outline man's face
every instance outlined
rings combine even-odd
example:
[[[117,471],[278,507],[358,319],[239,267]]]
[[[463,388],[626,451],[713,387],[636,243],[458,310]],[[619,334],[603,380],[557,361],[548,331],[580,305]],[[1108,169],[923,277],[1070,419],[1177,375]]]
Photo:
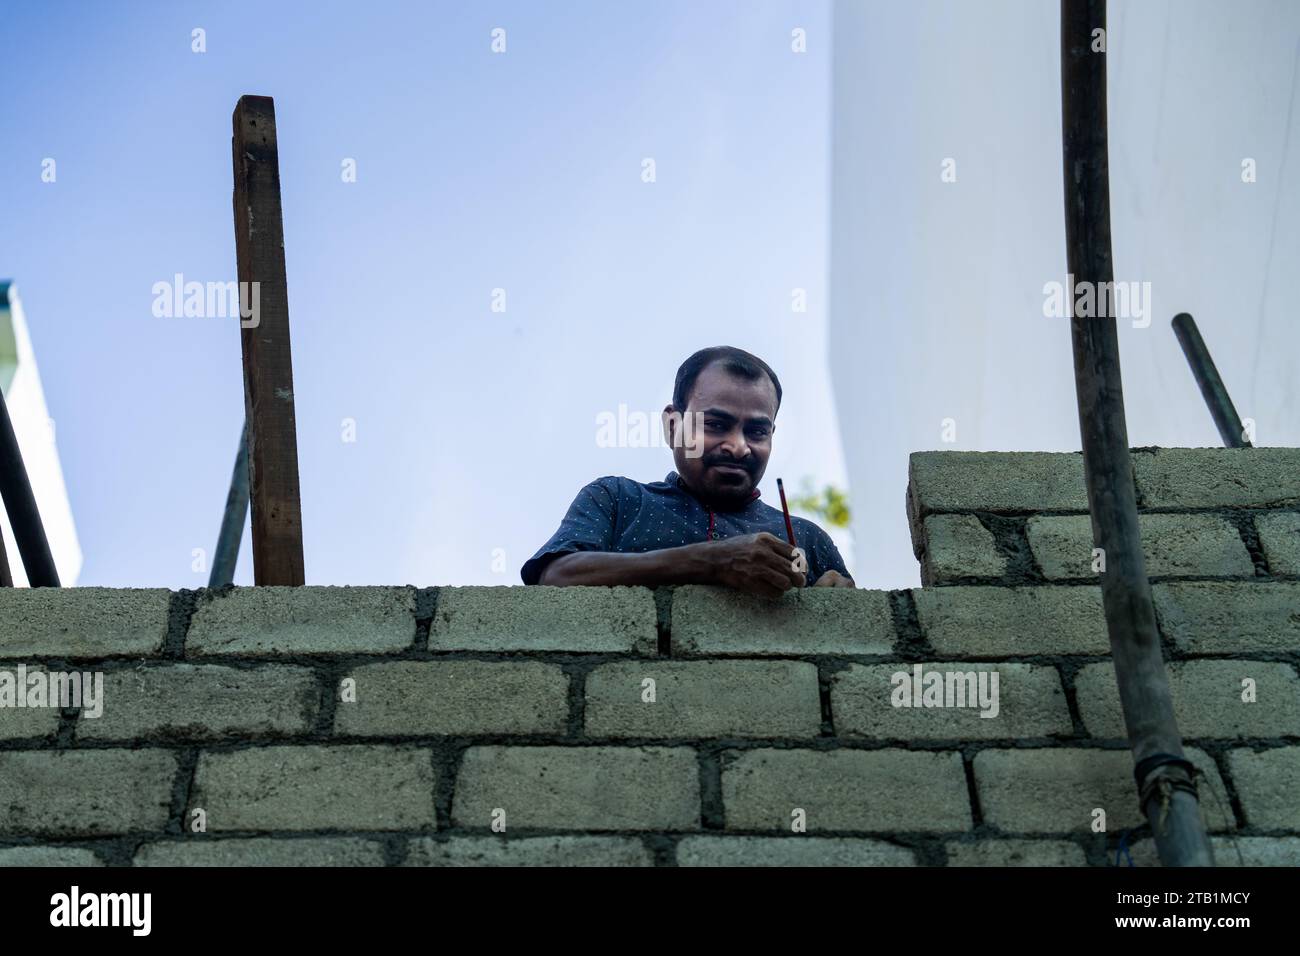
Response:
[[[700,499],[723,508],[738,508],[747,503],[764,473],[769,456],[777,406],[775,387],[765,374],[751,381],[729,372],[719,363],[707,367],[698,375],[687,401],[685,429],[681,421],[670,423],[673,452],[677,470],[689,489]],[[665,411],[666,415],[673,411],[670,405]]]

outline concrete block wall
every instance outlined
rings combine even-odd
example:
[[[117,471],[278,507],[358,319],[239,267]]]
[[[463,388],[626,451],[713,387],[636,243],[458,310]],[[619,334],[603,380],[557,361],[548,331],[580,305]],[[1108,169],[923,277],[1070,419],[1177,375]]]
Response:
[[[914,547],[926,586],[985,583],[1028,584],[1096,581],[1082,457],[1079,453],[924,452],[912,455],[907,503]],[[1132,449],[1134,481],[1148,574],[1153,580],[1250,581],[1300,580],[1300,450],[1288,448],[1222,449],[1142,449]]]
[[[768,603],[716,588],[252,588],[195,591],[78,589],[0,591],[0,677],[19,668],[103,673],[102,716],[76,708],[0,707],[0,865],[925,865],[1109,865],[1126,852],[1140,867],[1157,863],[1136,804],[1096,581],[1075,574],[1069,525],[1030,535],[1033,519],[1078,517],[1078,455],[981,457],[930,453],[914,456],[908,501],[930,587],[892,592],[811,588]],[[1221,865],[1300,864],[1300,582],[1285,562],[1300,494],[1300,461],[1292,450],[1262,449],[1227,466],[1150,467],[1141,500],[1151,516],[1217,518],[1233,528],[1253,572],[1245,576],[1218,524],[1168,532],[1169,575],[1153,574],[1175,701]],[[895,675],[917,668],[998,676],[997,717],[970,707],[895,707]],[[1220,451],[1145,452],[1211,462]],[[1241,700],[1245,678],[1253,682],[1254,702]]]

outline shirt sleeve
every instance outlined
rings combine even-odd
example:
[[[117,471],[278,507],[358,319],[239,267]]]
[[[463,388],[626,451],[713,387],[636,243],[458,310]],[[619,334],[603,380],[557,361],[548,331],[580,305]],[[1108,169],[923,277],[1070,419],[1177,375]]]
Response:
[[[802,519],[798,532],[800,542],[808,541],[804,547],[808,558],[809,570],[805,586],[813,586],[819,578],[829,570],[834,570],[845,577],[851,578],[840,552],[828,534],[813,522]]]
[[[525,585],[536,585],[546,565],[557,557],[581,551],[611,551],[613,547],[618,501],[616,478],[602,478],[588,484],[582,488],[570,506],[557,531],[521,568],[521,577]]]

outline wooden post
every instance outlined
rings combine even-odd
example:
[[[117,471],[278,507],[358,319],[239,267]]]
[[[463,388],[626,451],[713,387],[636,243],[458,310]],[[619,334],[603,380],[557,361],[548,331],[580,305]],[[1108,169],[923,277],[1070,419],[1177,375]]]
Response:
[[[1193,766],[1186,759],[1173,710],[1141,544],[1122,390],[1115,316],[1079,317],[1074,310],[1074,288],[1068,290],[1076,388],[1093,541],[1104,551],[1104,570],[1100,575],[1104,607],[1122,710],[1134,760],[1139,803],[1151,825],[1159,856],[1165,866],[1210,866],[1213,859],[1199,811]],[[1061,0],[1061,51],[1064,191],[1068,271],[1075,283],[1112,283],[1113,272],[1109,206],[1105,26],[1106,0]]]
[[[246,95],[240,98],[233,115],[234,218],[241,305],[242,348],[249,454],[249,482],[252,511],[252,539],[255,585],[303,585],[304,575],[300,494],[278,154],[274,106],[272,98]]]

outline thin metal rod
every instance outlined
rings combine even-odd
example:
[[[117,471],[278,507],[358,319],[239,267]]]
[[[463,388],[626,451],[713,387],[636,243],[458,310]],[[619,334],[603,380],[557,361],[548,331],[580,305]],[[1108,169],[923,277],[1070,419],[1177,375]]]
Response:
[[[8,563],[6,550],[3,539],[3,535],[0,535],[0,587],[7,587],[12,588],[14,584],[11,571]]]
[[[31,587],[60,587],[59,579],[4,397],[0,393],[0,495],[7,512],[21,559]]]
[[[225,509],[212,564],[208,586],[212,589],[232,584],[249,504],[248,437],[247,420],[242,430],[236,461],[233,470]]]
[[[1245,437],[1245,429],[1213,360],[1192,316],[1187,313],[1179,313],[1172,321],[1172,326],[1189,364],[1203,398],[1208,407],[1225,446],[1233,448],[1252,447],[1252,443]]]
[[[1094,541],[1105,553],[1100,585],[1123,715],[1135,764],[1144,769],[1138,787],[1162,863],[1167,866],[1210,865],[1214,864],[1173,711],[1141,545],[1123,399],[1115,316],[1079,317],[1073,307],[1076,288],[1068,291],[1077,398],[1087,489]],[[1064,190],[1068,272],[1077,282],[1094,283],[1093,289],[1112,289],[1113,271],[1109,208],[1105,26],[1106,0],[1061,0],[1061,50]]]

